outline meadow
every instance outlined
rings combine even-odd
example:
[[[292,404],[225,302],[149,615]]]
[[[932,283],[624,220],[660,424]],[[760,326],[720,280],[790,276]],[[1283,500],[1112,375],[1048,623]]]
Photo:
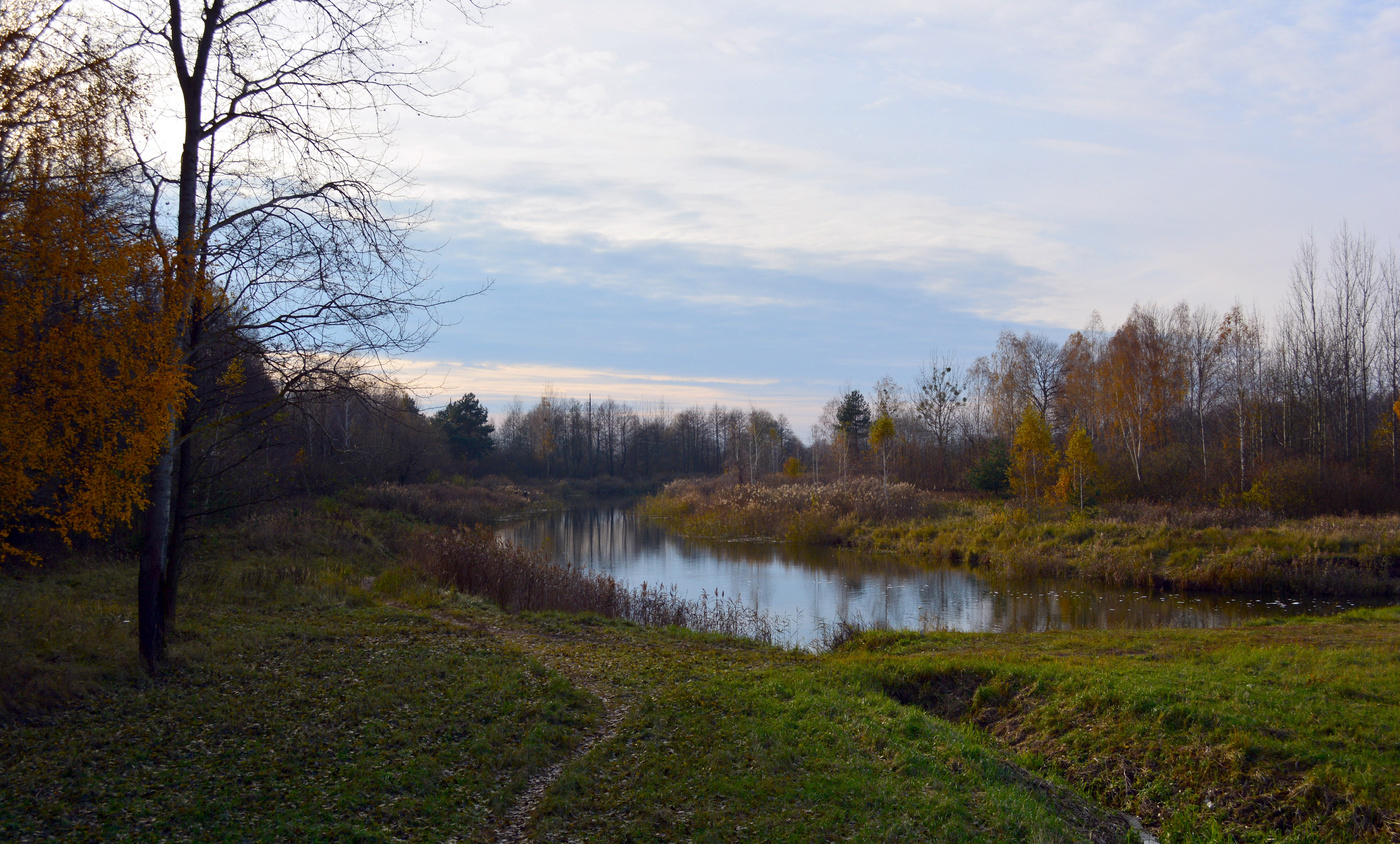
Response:
[[[1400,612],[1393,609],[1212,631],[1106,631],[1020,635],[922,634],[843,628],[819,652],[785,649],[731,634],[678,599],[654,598],[640,614],[622,584],[606,585],[475,533],[404,515],[391,501],[424,491],[384,490],[280,507],[209,533],[194,554],[166,670],[152,679],[139,670],[132,626],[134,563],[119,557],[75,557],[46,568],[8,569],[0,584],[0,837],[6,840],[639,841],[1135,841],[1127,811],[1167,842],[1395,841],[1400,834]]]

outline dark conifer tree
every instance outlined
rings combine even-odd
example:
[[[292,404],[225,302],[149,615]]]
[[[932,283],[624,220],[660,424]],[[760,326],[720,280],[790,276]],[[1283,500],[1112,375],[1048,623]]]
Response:
[[[867,401],[859,390],[853,390],[844,396],[836,417],[838,430],[844,433],[846,441],[852,452],[857,452],[868,437],[871,424],[871,414]]]
[[[495,428],[488,423],[488,412],[471,392],[448,404],[435,418],[435,422],[445,434],[449,448],[455,457],[465,460],[481,459],[495,447],[491,435]]]

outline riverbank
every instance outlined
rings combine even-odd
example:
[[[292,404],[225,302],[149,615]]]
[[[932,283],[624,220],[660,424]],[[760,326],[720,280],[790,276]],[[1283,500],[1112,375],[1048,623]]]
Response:
[[[795,652],[734,638],[559,612],[513,613],[441,586],[413,563],[422,527],[400,514],[324,501],[219,531],[193,557],[166,673],[152,681],[139,674],[131,625],[131,563],[119,560],[73,560],[49,570],[9,572],[0,581],[0,703],[0,836],[7,840],[499,840],[747,840],[1122,841],[1128,832],[1123,818],[1096,806],[1134,811],[1171,841],[1390,841],[1399,822],[1400,613],[1392,610],[1217,631],[1110,632],[1005,636],[863,633],[829,655]]]
[[[682,533],[713,538],[761,537],[782,541],[836,544],[918,560],[974,565],[989,576],[1014,579],[1080,578],[1117,586],[1222,592],[1362,596],[1400,596],[1400,515],[1286,519],[1253,510],[1196,509],[1129,502],[1085,510],[1052,506],[1028,507],[1015,502],[923,493],[905,485],[890,485],[889,507],[878,479],[864,478],[822,485],[794,483],[740,487],[717,480],[675,482],[641,504],[640,511],[677,527]]]
[[[1208,631],[1091,632],[1025,635],[869,633],[855,640],[833,662],[870,679],[898,700],[960,723],[976,724],[995,736],[1033,770],[1050,771],[1079,785],[1108,805],[1140,816],[1170,840],[1264,840],[1282,832],[1281,840],[1396,840],[1400,835],[1400,789],[1394,777],[1400,758],[1400,609],[1354,611],[1331,619],[1309,619]]]

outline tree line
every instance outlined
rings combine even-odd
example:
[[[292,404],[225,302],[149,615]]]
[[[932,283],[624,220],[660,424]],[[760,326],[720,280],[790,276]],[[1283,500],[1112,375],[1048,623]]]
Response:
[[[1381,509],[1395,506],[1400,485],[1400,270],[1394,250],[1379,255],[1373,236],[1342,226],[1322,250],[1311,236],[1302,243],[1292,265],[1287,293],[1273,319],[1238,304],[1222,313],[1208,306],[1136,304],[1123,323],[1109,330],[1097,314],[1060,345],[1042,334],[1002,332],[994,351],[965,366],[936,353],[907,390],[886,377],[872,391],[875,418],[888,417],[899,434],[885,455],[900,478],[933,487],[1009,488],[1016,476],[1016,440],[1035,435],[1026,426],[1044,424],[1046,458],[1060,459],[1077,430],[1093,445],[1095,495],[1254,504],[1298,512]],[[871,411],[852,413],[852,394],[831,399],[813,430],[813,454],[837,465],[874,456],[868,437]]]
[[[481,464],[481,470],[546,477],[594,478],[603,476],[649,478],[730,472],[743,482],[780,471],[788,458],[805,455],[805,448],[785,416],[756,408],[742,410],[719,406],[693,407],[674,412],[661,405],[642,410],[609,398],[567,398],[548,393],[529,409],[518,399],[509,406],[494,428],[493,453]]]

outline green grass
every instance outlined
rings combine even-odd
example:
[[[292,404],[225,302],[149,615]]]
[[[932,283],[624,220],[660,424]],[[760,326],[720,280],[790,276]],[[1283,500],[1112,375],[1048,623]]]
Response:
[[[165,672],[153,680],[142,676],[134,654],[134,563],[117,560],[74,560],[49,571],[12,571],[0,581],[0,789],[0,841],[191,840],[490,841],[529,778],[565,756],[600,719],[600,701],[518,649],[483,632],[457,630],[430,616],[431,607],[480,604],[479,600],[442,595],[394,564],[393,546],[412,527],[389,515],[322,504],[262,517],[212,536],[192,562]]]
[[[9,726],[0,735],[7,800],[0,816],[0,838],[7,840],[447,840],[486,840],[530,775],[561,756],[597,717],[597,703],[542,666],[498,646],[452,634],[420,613],[378,609],[281,614],[273,621],[235,613],[214,615],[183,636],[182,659],[160,682],[124,686],[91,697],[68,712]]]
[[[867,633],[842,651],[835,661],[913,705],[987,730],[1039,771],[1065,778],[1112,806],[1135,814],[1166,832],[1169,841],[1317,841],[1394,840],[1400,827],[1400,608],[1356,611],[1339,617],[1215,630],[1098,631],[1013,635]]]
[[[131,616],[134,566],[121,560],[81,559],[51,570],[10,572],[0,582],[0,840],[494,841],[531,778],[559,762],[564,772],[544,793],[527,831],[540,841],[1086,841],[1097,832],[1123,841],[1124,826],[1080,796],[1142,816],[1168,842],[1391,842],[1400,831],[1400,612],[1392,610],[1215,631],[1141,631],[1002,635],[865,633],[831,655],[792,652],[725,637],[561,613],[507,614],[492,605],[430,586],[400,560],[418,527],[394,515],[328,501],[224,529],[207,538],[191,567],[167,670],[153,681],[137,671]],[[575,748],[625,707],[615,732],[579,756]]]
[[[519,620],[546,658],[604,684],[631,709],[616,738],[575,763],[545,797],[535,828],[540,841],[778,841],[1083,841],[1091,826],[1065,815],[1060,804],[1027,784],[982,733],[897,704],[873,684],[851,672],[831,672],[825,658],[684,631],[641,629],[625,623],[553,615]]]

